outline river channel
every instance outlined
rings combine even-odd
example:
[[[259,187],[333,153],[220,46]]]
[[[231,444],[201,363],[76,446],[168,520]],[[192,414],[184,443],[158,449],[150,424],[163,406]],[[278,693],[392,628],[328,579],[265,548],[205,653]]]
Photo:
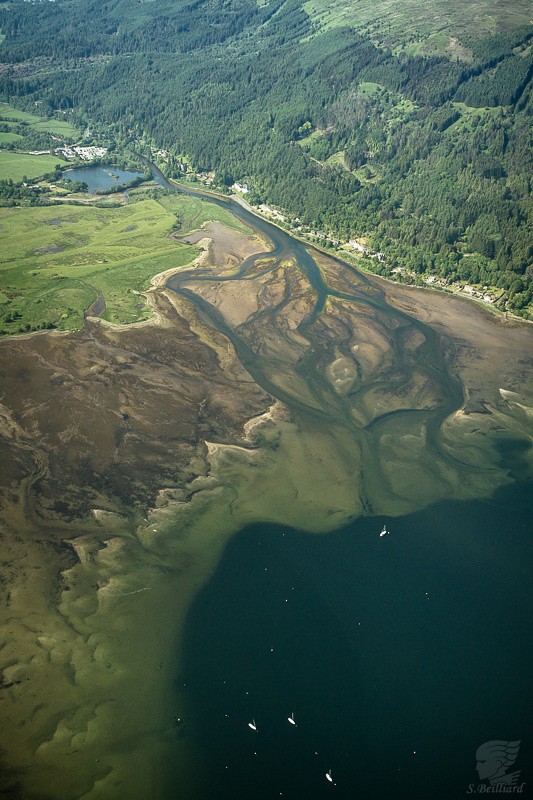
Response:
[[[3,394],[0,418],[3,471],[0,582],[0,795],[25,800],[241,800],[351,798],[449,800],[491,787],[476,771],[477,749],[489,741],[515,742],[516,770],[528,787],[531,641],[531,503],[532,327],[446,294],[393,284],[304,243],[231,200],[187,189],[189,201],[153,167],[163,191],[149,192],[145,209],[167,214],[163,228],[168,256],[150,261],[151,284],[137,301],[149,304],[152,316],[134,325],[113,325],[101,318],[110,289],[97,296],[78,332],[44,331],[1,340]],[[121,217],[122,245],[135,263],[137,235],[127,203],[112,214]],[[49,210],[56,227],[71,225],[68,205]],[[108,273],[114,264],[99,261],[94,268]]]
[[[212,265],[180,271],[169,279],[166,286],[194,305],[203,321],[229,338],[243,366],[261,387],[290,410],[292,428],[279,431],[270,466],[262,468],[266,492],[239,489],[250,463],[221,458],[217,464],[220,482],[233,485],[232,506],[244,526],[228,545],[217,571],[198,596],[188,616],[178,683],[186,699],[186,735],[199,755],[197,790],[200,799],[281,798],[320,800],[326,796],[452,800],[486,785],[476,770],[476,749],[489,740],[521,740],[526,731],[526,698],[532,694],[525,673],[533,652],[526,622],[533,608],[526,598],[527,572],[521,568],[532,556],[527,530],[532,508],[524,428],[508,415],[503,426],[487,384],[472,388],[458,379],[458,340],[392,302],[383,285],[336,258],[322,255],[233,201],[197,195],[226,208],[269,242],[270,251],[251,255],[234,270],[215,270]],[[223,301],[225,284],[251,282],[265,293],[289,265],[300,277],[240,324],[230,323]],[[330,535],[311,538],[297,528]],[[175,188],[154,170],[156,179],[167,188]]]
[[[463,387],[448,367],[448,357],[453,345],[431,327],[388,303],[385,292],[368,276],[339,259],[328,255],[326,262],[319,266],[320,253],[269,222],[250,212],[237,202],[173,185],[152,164],[153,174],[161,185],[199,197],[224,208],[261,235],[270,248],[266,265],[264,252],[248,257],[232,274],[214,274],[211,268],[180,271],[167,281],[167,287],[193,303],[206,323],[223,333],[232,343],[242,364],[261,387],[305,418],[307,424],[340,428],[347,437],[355,437],[371,472],[377,442],[399,430],[423,427],[426,446],[439,449],[440,457],[456,467],[454,457],[438,446],[442,422],[463,404]],[[301,345],[296,355],[284,353],[291,346],[283,336],[272,347],[265,349],[261,340],[261,329],[250,331],[250,324],[230,325],[214,304],[202,297],[201,284],[243,282],[272,274],[287,264],[293,266],[307,283],[305,291],[308,306],[294,326]],[[341,369],[351,369],[348,360],[361,350],[353,383],[347,390],[328,374],[328,366],[342,360]],[[265,326],[283,327],[283,312],[294,298],[288,293],[274,309],[262,309],[260,316]],[[355,328],[351,335],[339,335],[337,323]],[[388,391],[396,396],[392,399],[369,400],[369,395],[384,394]],[[295,388],[287,373],[300,378]],[[403,395],[405,402],[396,403],[397,395]],[[357,330],[365,327],[359,341]],[[299,391],[304,384],[307,392]]]

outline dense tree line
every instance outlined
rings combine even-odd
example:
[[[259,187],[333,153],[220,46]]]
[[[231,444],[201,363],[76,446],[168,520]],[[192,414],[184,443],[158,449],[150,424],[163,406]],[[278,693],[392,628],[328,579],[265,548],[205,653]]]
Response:
[[[2,179],[0,182],[0,206],[33,205],[41,205],[47,203],[46,197],[47,192],[40,187],[31,185],[26,185],[22,182],[15,182],[10,179]]]
[[[533,173],[529,140],[533,110],[531,28],[521,28],[466,42],[474,57],[471,63],[393,54],[346,27],[316,35],[298,0],[260,5],[250,0],[221,0],[141,4],[122,0],[58,3],[5,5],[0,10],[0,26],[7,37],[0,47],[3,60],[13,63],[12,75],[5,71],[1,87],[5,95],[30,109],[38,99],[45,114],[67,109],[78,122],[90,121],[92,129],[111,130],[120,148],[143,136],[171,153],[170,171],[176,173],[183,154],[197,170],[213,170],[222,185],[246,179],[252,188],[252,199],[272,203],[316,229],[330,231],[342,239],[365,234],[376,249],[386,252],[388,269],[399,264],[419,274],[430,272],[444,277],[501,286],[517,310],[531,301],[530,177]],[[37,58],[40,69],[17,78],[16,65]]]
[[[16,134],[19,138],[11,142],[4,142],[0,145],[2,149],[17,150],[50,150],[54,145],[54,141],[52,135],[45,131],[35,130],[28,125],[23,123],[9,126],[5,124],[0,123],[0,131]]]

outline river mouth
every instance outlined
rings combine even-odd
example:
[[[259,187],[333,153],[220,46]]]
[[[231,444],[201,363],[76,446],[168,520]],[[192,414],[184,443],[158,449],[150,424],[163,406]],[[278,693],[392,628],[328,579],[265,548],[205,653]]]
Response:
[[[255,381],[288,408],[298,433],[318,443],[327,431],[330,447],[323,441],[318,449],[339,455],[345,448],[351,452],[346,462],[351,464],[352,512],[403,514],[445,497],[466,499],[492,492],[505,477],[497,469],[500,426],[526,433],[531,388],[527,351],[531,335],[529,327],[500,320],[471,304],[440,294],[421,294],[364,275],[341,261],[304,247],[276,228],[259,226],[264,236],[268,229],[271,251],[248,255],[237,268],[232,260],[213,259],[200,270],[183,270],[169,279],[166,286],[193,304],[204,322],[226,335]],[[347,510],[340,493],[338,507]],[[285,428],[277,440],[283,444]]]
[[[7,787],[30,799],[44,793],[53,798],[171,797],[177,772],[183,798],[202,796],[201,749],[187,732],[185,695],[175,681],[184,666],[180,644],[190,604],[215,571],[229,539],[247,524],[268,523],[323,535],[364,517],[399,517],[444,499],[487,498],[512,479],[500,443],[527,440],[532,392],[526,362],[532,336],[526,325],[510,326],[441,298],[398,290],[306,248],[274,227],[237,212],[259,232],[255,237],[212,226],[201,236],[216,239],[196,264],[158,282],[150,296],[156,316],[152,322],[120,329],[89,318],[84,331],[74,334],[44,334],[1,342],[7,392],[3,408],[3,541],[9,554],[1,575],[7,591],[1,619],[2,642],[3,761],[12,770]],[[485,412],[464,413],[470,400]]]

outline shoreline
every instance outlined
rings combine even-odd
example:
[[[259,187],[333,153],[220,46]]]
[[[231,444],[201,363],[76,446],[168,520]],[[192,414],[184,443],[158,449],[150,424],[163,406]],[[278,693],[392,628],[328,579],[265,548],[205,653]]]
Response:
[[[356,299],[331,304],[321,317],[321,336],[292,334],[314,307],[314,289],[300,271],[281,269],[246,280],[263,299],[241,333],[255,350],[259,379],[252,379],[225,335],[202,321],[193,304],[171,293],[164,282],[189,265],[155,274],[149,291],[160,318],[118,326],[111,323],[95,326],[89,338],[83,331],[30,341],[6,339],[4,353],[12,353],[6,400],[19,427],[7,432],[5,465],[19,465],[29,488],[39,480],[39,490],[19,499],[17,523],[3,533],[9,552],[9,603],[0,609],[1,628],[9,645],[0,662],[10,684],[2,698],[8,710],[1,743],[26,782],[28,798],[44,792],[55,799],[116,800],[117,791],[132,800],[161,799],[164,772],[184,774],[183,799],[193,800],[199,778],[193,745],[180,735],[184,701],[179,686],[183,629],[191,603],[215,570],[230,536],[251,522],[264,521],[322,536],[361,516],[399,516],[443,498],[489,497],[496,487],[512,480],[490,447],[499,434],[522,436],[530,396],[522,360],[531,352],[528,327],[497,323],[473,304],[468,313],[447,294],[436,292],[434,304],[408,287],[371,277],[369,283],[383,288],[386,303],[378,310]],[[417,351],[428,343],[418,328],[390,311],[395,308],[453,339],[452,371],[462,382],[466,398],[490,406],[490,414],[450,414],[431,439],[427,434],[432,414],[438,416],[440,394]],[[361,374],[352,397],[327,383],[328,366],[349,355],[357,358]],[[348,288],[353,275],[339,274],[341,260],[324,253],[322,271]],[[227,267],[212,263],[212,283],[230,288],[228,303],[243,306],[237,284],[217,280]],[[294,401],[290,406],[261,388],[261,375]],[[4,503],[14,503],[12,485],[23,482],[16,471],[7,481]],[[73,550],[68,564],[59,564],[58,547]],[[306,371],[295,370],[312,350],[313,358]],[[313,416],[307,396],[320,407],[322,416]],[[194,259],[208,264],[212,247]]]
[[[337,259],[347,266],[358,270],[364,274],[383,281],[390,285],[452,295],[474,303],[496,316],[500,316],[533,325],[533,319],[526,319],[507,311],[502,311],[491,304],[470,295],[446,286],[441,287],[424,285],[418,286],[404,283],[389,276],[384,276],[367,269],[359,263],[355,264],[343,258],[342,251],[336,250],[332,252],[305,238],[294,231],[283,226],[258,210],[239,195],[233,194],[228,196],[212,190],[194,188],[194,191],[200,192],[208,197],[212,196],[219,199],[231,200],[242,206],[245,210],[259,219],[277,228],[281,231],[307,247],[331,258]],[[180,188],[187,189],[187,185],[173,179],[168,181],[174,184]]]
[[[226,195],[215,191],[186,184],[174,179],[165,179],[168,183],[179,190],[191,190],[203,196],[209,201],[209,197],[224,201],[235,202],[256,218],[276,228],[286,235],[303,245],[310,251],[315,251],[326,257],[337,260],[345,266],[359,271],[378,283],[382,283],[390,287],[399,287],[400,292],[405,289],[430,293],[434,296],[444,296],[453,297],[469,302],[488,313],[493,318],[533,325],[533,321],[496,308],[492,305],[480,299],[448,287],[406,285],[390,276],[386,277],[366,269],[360,263],[355,264],[345,259],[339,251],[332,252],[284,227],[252,206],[243,198],[236,194]],[[209,248],[188,264],[157,273],[150,278],[151,288],[138,293],[145,296],[151,308],[151,315],[147,319],[122,323],[114,323],[99,317],[87,316],[83,319],[93,323],[98,322],[105,326],[113,327],[120,330],[132,327],[146,326],[152,323],[161,325],[161,316],[150,298],[150,293],[159,290],[164,290],[164,281],[183,270],[197,267],[209,262],[212,240],[205,236]],[[21,333],[6,334],[0,338],[0,342],[15,339],[24,339],[40,334],[67,335],[74,331],[40,330]],[[184,234],[171,232],[169,236],[179,241],[184,237],[201,232],[204,227],[210,224],[207,220],[199,227]],[[255,236],[268,250],[270,243],[264,239],[264,235],[260,231],[254,230],[251,235]],[[93,195],[87,203],[92,202],[98,195]],[[199,240],[196,244],[201,245],[204,240]]]

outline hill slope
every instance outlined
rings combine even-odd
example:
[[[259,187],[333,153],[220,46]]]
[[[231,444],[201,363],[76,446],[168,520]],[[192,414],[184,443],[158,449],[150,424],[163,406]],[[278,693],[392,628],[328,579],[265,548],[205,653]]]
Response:
[[[143,134],[169,151],[175,164],[186,153],[195,168],[214,171],[220,184],[246,179],[252,189],[252,200],[270,202],[316,229],[330,231],[341,238],[366,237],[374,248],[386,253],[385,274],[394,269],[500,287],[504,292],[502,305],[525,315],[531,302],[533,247],[527,227],[531,209],[529,176],[533,173],[529,136],[532,112],[533,32],[523,0],[501,5],[476,0],[480,23],[471,8],[454,2],[422,4],[416,0],[407,4],[389,0],[374,11],[366,0],[354,6],[336,2],[281,0],[260,4],[247,0],[145,4],[119,0],[101,4],[59,0],[53,4],[13,4],[0,9],[0,26],[6,37],[0,48],[4,92],[21,105],[42,110],[112,129],[121,146]]]

